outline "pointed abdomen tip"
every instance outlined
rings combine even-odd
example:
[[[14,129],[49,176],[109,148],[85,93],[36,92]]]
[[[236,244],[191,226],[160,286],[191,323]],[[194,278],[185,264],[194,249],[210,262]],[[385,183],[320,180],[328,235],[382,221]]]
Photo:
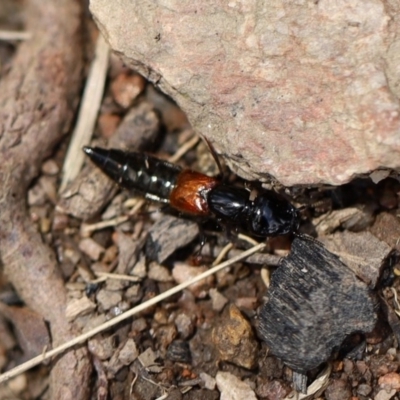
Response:
[[[89,155],[93,154],[93,148],[92,148],[88,146],[84,146],[83,149],[84,152],[88,155]]]

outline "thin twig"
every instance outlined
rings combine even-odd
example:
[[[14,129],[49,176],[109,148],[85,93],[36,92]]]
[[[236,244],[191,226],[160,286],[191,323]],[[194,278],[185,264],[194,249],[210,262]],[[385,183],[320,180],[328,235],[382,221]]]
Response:
[[[118,274],[105,272],[97,271],[99,272],[95,272],[95,275],[101,278],[103,277],[105,278],[117,280],[124,280],[134,282],[139,282],[143,280],[143,279],[137,276],[128,275],[122,274]]]
[[[5,41],[22,41],[31,39],[32,35],[32,33],[27,31],[16,31],[0,30],[0,40]]]
[[[194,135],[190,140],[185,143],[177,150],[175,154],[174,154],[170,157],[168,159],[169,162],[174,163],[180,159],[186,152],[192,148],[199,142],[200,138],[196,135]]]
[[[107,220],[101,221],[97,223],[91,224],[82,224],[80,232],[82,237],[88,237],[92,232],[110,227],[113,227],[121,224],[125,222],[129,219],[129,215],[123,215]]]
[[[74,130],[64,163],[63,170],[62,182],[60,186],[60,193],[64,190],[67,184],[75,179],[81,169],[85,157],[81,147],[89,143],[94,129],[98,114],[103,95],[109,60],[109,47],[100,33],[97,41],[94,60],[93,60],[83,95],[82,101],[80,107],[76,126]]]
[[[267,289],[268,288],[270,287],[271,275],[271,271],[267,268],[262,268],[260,274],[263,282]]]
[[[88,237],[92,232],[110,227],[114,227],[123,223],[129,220],[129,218],[136,214],[145,203],[147,201],[144,199],[139,199],[131,210],[127,214],[123,215],[107,220],[102,221],[92,224],[82,224],[80,231],[82,237]]]
[[[238,255],[183,283],[178,285],[155,297],[135,307],[97,327],[52,350],[49,351],[43,355],[39,355],[24,363],[0,375],[0,383],[5,381],[22,373],[50,358],[57,355],[74,346],[82,343],[97,334],[104,331],[117,324],[133,316],[147,308],[154,305],[167,298],[177,293],[191,285],[210,276],[234,263],[244,259],[249,256],[261,250],[265,247],[265,243],[261,243]]]
[[[232,243],[228,243],[220,252],[217,257],[214,261],[212,265],[213,266],[218,265],[222,260],[228,253],[233,247],[233,245]]]
[[[238,236],[238,238],[249,243],[254,246],[258,244],[258,242],[252,238],[246,235],[239,233]]]

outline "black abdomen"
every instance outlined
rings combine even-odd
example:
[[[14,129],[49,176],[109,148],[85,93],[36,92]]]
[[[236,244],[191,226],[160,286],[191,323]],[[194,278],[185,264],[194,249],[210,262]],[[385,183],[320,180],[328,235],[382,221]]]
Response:
[[[125,152],[121,150],[113,149],[106,149],[95,147],[85,147],[84,151],[99,168],[107,175],[125,189],[138,191],[147,198],[153,200],[168,203],[171,192],[176,185],[176,181],[178,176],[181,171],[181,168],[166,161],[161,160],[143,153],[133,152]]]

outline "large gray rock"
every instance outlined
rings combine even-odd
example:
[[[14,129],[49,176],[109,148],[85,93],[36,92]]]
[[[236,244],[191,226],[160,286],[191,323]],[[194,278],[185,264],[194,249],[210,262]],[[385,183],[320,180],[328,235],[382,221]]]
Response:
[[[400,80],[399,3],[374,0],[321,0],[317,1],[251,0],[217,2],[209,1],[118,0],[91,0],[90,8],[102,32],[114,50],[122,56],[126,63],[152,81],[178,102],[197,131],[208,138],[237,174],[250,179],[267,179],[269,173],[285,185],[329,183],[342,184],[358,174],[367,173],[379,167],[400,168],[400,135],[399,108]]]

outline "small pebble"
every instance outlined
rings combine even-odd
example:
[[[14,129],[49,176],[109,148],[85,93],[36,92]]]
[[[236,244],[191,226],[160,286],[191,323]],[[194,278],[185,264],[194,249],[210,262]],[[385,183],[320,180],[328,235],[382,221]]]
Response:
[[[204,372],[201,372],[199,376],[201,376],[200,377],[204,383],[204,387],[209,390],[214,390],[216,385],[216,381],[215,378]]]
[[[400,244],[397,239],[400,235],[400,222],[397,216],[387,212],[382,212],[377,215],[375,222],[371,228],[371,233],[375,235],[379,239],[389,244],[389,246],[394,247],[398,250],[400,250]]]
[[[325,394],[326,400],[338,400],[351,399],[352,394],[350,386],[347,380],[343,379],[335,379],[337,380],[332,380],[329,384],[325,392]]]
[[[105,288],[106,290],[113,291],[120,291],[125,289],[130,286],[131,282],[127,281],[129,280],[119,279],[109,279],[106,281]]]
[[[106,360],[112,357],[113,354],[115,353],[114,338],[113,336],[108,336],[102,337],[101,335],[97,335],[88,341],[88,346],[90,353],[95,355],[101,360]]]
[[[240,308],[243,309],[252,310],[256,309],[258,301],[256,297],[238,297],[235,301],[235,305]]]
[[[64,254],[63,254],[65,259],[66,258],[69,260],[75,265],[79,262],[81,258],[81,254],[77,249],[71,248],[65,248]]]
[[[21,374],[11,379],[7,382],[7,386],[10,391],[14,394],[17,395],[22,392],[26,389],[28,385],[28,381],[27,376],[26,374]],[[9,395],[5,397],[11,398],[14,397]]]
[[[46,195],[46,198],[51,200],[54,204],[57,202],[57,184],[56,177],[46,176],[44,175],[40,177],[38,182],[43,189]]]
[[[197,267],[193,267],[183,263],[177,262],[174,265],[172,272],[172,275],[176,282],[180,284],[200,275],[202,273],[209,269],[203,266]],[[211,286],[213,282],[213,278],[214,277],[210,276],[189,286],[188,288],[197,298],[201,293],[206,286]]]
[[[68,227],[69,223],[69,216],[66,214],[58,212],[57,211],[54,215],[52,225],[52,230],[55,231],[59,231],[63,230]]]
[[[102,289],[96,294],[96,299],[99,304],[102,308],[104,310],[109,310],[113,307],[117,306],[120,301],[122,300],[122,295],[118,292],[110,291],[103,289]]]
[[[127,274],[132,268],[136,263],[141,249],[144,244],[144,240],[133,240],[130,236],[118,231],[113,236],[113,240],[117,246],[119,255],[118,260],[118,265],[116,271],[120,274]]]
[[[220,312],[224,308],[228,301],[228,299],[220,293],[217,289],[213,288],[212,287],[209,291],[209,295],[212,301],[212,306],[213,310]]]
[[[93,314],[89,316],[89,318],[86,323],[83,330],[85,332],[87,332],[93,329],[106,322],[106,316],[103,312],[102,314],[96,315]]]
[[[157,282],[169,282],[173,281],[173,277],[172,277],[169,269],[155,262],[151,262],[149,265],[148,276],[151,280],[152,279]]]
[[[288,387],[284,386],[282,382],[278,380],[272,381],[267,381],[259,385],[258,386],[256,392],[259,397],[263,398],[280,400],[285,398],[289,394],[290,390]]]
[[[130,303],[124,300],[123,300],[119,303],[118,307],[121,312],[124,312],[130,309],[131,307],[130,308]]]
[[[140,354],[138,358],[143,367],[150,371],[154,373],[160,373],[163,369],[162,367],[157,364],[156,360],[158,357],[157,353],[155,352],[149,347],[145,351]]]
[[[366,384],[360,384],[357,389],[357,393],[362,396],[366,397],[371,393],[372,389],[372,387],[370,385]]]
[[[137,284],[135,284],[131,286],[125,291],[125,298],[129,300],[134,300],[139,297],[140,293],[140,286]]]
[[[376,395],[375,394],[374,400],[388,400],[392,399],[395,394],[396,394],[396,390],[394,389],[390,390],[389,392],[384,389],[380,390],[379,391]]]
[[[131,325],[131,330],[133,333],[133,334],[145,331],[147,328],[147,323],[145,318],[141,317],[133,321]]]
[[[98,119],[98,124],[100,133],[103,138],[108,139],[113,135],[117,128],[121,120],[120,116],[113,114],[109,113],[100,114],[100,115]]]
[[[168,313],[166,309],[159,307],[161,308],[157,308],[153,315],[153,321],[158,322],[156,323],[160,325],[169,323],[168,322]]]
[[[398,363],[391,357],[387,355],[373,355],[370,360],[369,368],[375,378],[378,378],[392,372],[396,372],[398,368]]]
[[[137,347],[135,341],[132,339],[128,339],[120,350],[119,353],[119,360],[123,363],[121,364],[127,365],[131,364],[138,356],[139,355]]]
[[[221,393],[220,400],[257,400],[256,396],[254,392],[247,383],[242,381],[237,377],[229,372],[225,372],[219,371],[216,376],[216,382],[218,389]]]
[[[136,276],[140,278],[145,278],[147,275],[146,261],[144,255],[142,258],[141,256],[135,265],[132,269],[129,274],[133,276]]]
[[[138,74],[133,74],[128,72],[126,73],[121,73],[115,78],[111,84],[111,91],[114,99],[116,103],[125,109],[128,108],[137,97],[144,89],[146,82],[143,77]]]
[[[351,360],[347,358],[345,358],[343,362],[343,371],[349,376],[351,375],[354,369],[354,362]]]
[[[220,359],[251,370],[257,366],[258,358],[258,344],[255,338],[251,325],[244,317],[236,306],[232,304],[228,308],[223,314],[222,318],[217,321],[212,333],[212,340],[219,354]]]
[[[185,313],[181,313],[179,314],[178,314],[174,321],[177,329],[180,335],[183,339],[186,339],[193,334],[195,327],[195,316],[190,317],[190,316]]]
[[[177,332],[176,328],[174,324],[166,324],[168,325],[163,325],[158,328],[155,332],[155,335],[158,341],[158,345],[163,349],[166,349],[172,342],[176,337],[177,336]]]
[[[400,374],[399,374],[395,372],[391,372],[379,378],[378,382],[380,386],[387,390],[390,389],[396,389],[398,392],[400,389]]]
[[[108,371],[115,375],[123,366],[129,365],[136,360],[139,354],[137,347],[133,339],[129,339],[116,351],[115,351],[108,363]]]
[[[59,168],[57,164],[53,159],[49,159],[42,164],[41,170],[44,174],[49,175],[57,175],[60,169]]]
[[[47,198],[46,194],[44,190],[39,183],[38,183],[29,189],[28,194],[28,205],[31,206],[41,206],[45,204],[47,200]]]

